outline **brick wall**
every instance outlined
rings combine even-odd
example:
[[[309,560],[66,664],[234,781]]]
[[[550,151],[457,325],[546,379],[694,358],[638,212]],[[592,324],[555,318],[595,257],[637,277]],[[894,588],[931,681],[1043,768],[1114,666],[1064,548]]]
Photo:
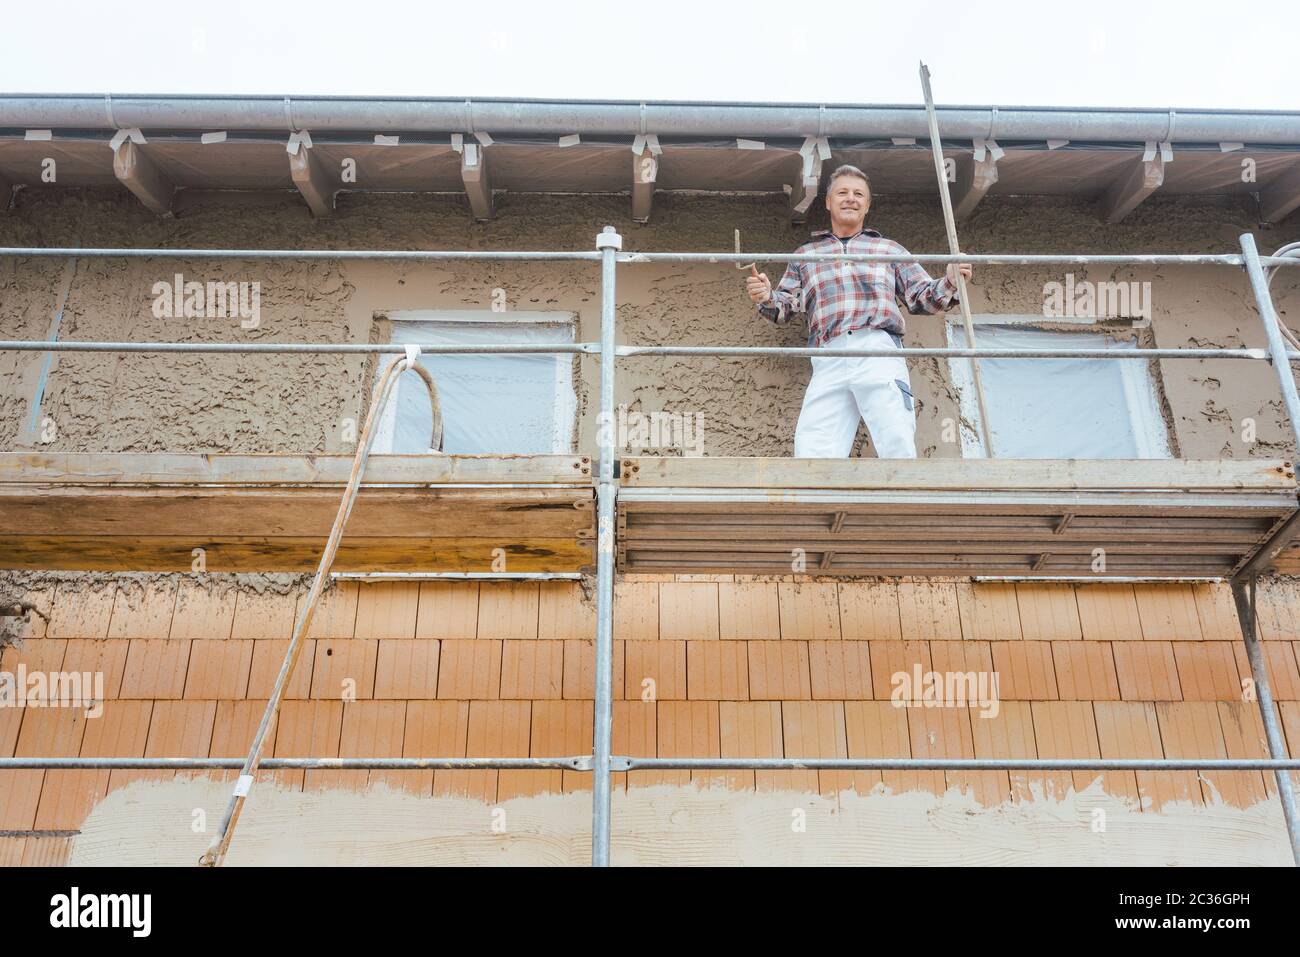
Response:
[[[614,659],[614,752],[658,756],[1246,757],[1267,755],[1257,706],[1242,690],[1250,674],[1226,585],[994,584],[948,581],[846,583],[719,576],[628,575],[617,584]],[[458,583],[343,584],[327,595],[304,650],[269,753],[281,756],[556,756],[590,751],[594,678],[594,609],[577,583]],[[106,701],[99,718],[70,708],[0,708],[0,755],[244,756],[291,634],[300,597],[172,580],[146,587],[60,584],[29,597],[51,615],[0,659],[0,670],[103,672]],[[85,816],[108,792],[134,780],[170,778],[172,771],[0,771],[0,864],[60,863]],[[711,771],[693,773],[697,784],[820,792],[968,788],[986,806],[1089,786],[1096,774]],[[486,802],[589,787],[589,775],[567,771],[276,772],[280,785],[297,789],[362,788],[379,781],[417,794],[473,796]],[[1273,686],[1293,754],[1300,753],[1300,597],[1293,583],[1275,582],[1260,589],[1260,625]],[[1127,773],[1102,775],[1106,791],[1162,807],[1170,800],[1250,806],[1272,793],[1271,774]],[[921,670],[998,672],[1001,701],[996,718],[971,707],[897,708],[890,702],[893,674]],[[616,787],[689,783],[691,771],[616,773]]]

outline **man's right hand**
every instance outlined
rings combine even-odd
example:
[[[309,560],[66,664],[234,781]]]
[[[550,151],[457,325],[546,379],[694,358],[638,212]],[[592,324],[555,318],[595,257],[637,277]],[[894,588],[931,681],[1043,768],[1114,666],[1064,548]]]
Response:
[[[771,282],[766,274],[760,274],[755,270],[746,280],[746,291],[753,302],[759,304],[767,303],[771,298],[772,292]]]

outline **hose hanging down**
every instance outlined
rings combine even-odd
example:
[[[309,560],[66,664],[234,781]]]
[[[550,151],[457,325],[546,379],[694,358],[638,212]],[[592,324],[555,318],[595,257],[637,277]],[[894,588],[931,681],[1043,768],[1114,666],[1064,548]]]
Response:
[[[226,810],[219,831],[199,861],[200,866],[216,867],[223,863],[245,801],[251,789],[270,732],[275,725],[286,688],[298,659],[304,637],[308,631],[356,498],[374,437],[375,425],[387,403],[393,386],[402,372],[415,371],[428,388],[433,420],[430,450],[436,452],[441,446],[442,421],[437,388],[429,372],[418,364],[419,348],[408,344],[405,356],[394,360],[386,367],[376,388],[359,440],[354,462],[342,500],[305,603],[297,619],[292,637],[273,690]]]

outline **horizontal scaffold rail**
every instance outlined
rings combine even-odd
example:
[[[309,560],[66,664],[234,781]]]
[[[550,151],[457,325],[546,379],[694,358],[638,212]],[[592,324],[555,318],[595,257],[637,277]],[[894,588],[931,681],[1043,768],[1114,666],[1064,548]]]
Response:
[[[39,352],[182,353],[211,354],[281,354],[404,355],[412,345],[422,353],[446,355],[519,354],[599,354],[599,343],[569,343],[539,344],[535,343],[459,345],[440,343],[400,344],[386,343],[319,343],[289,342],[283,343],[129,342],[49,340],[0,340],[0,351]]]
[[[978,771],[983,770],[1102,771],[1217,771],[1300,770],[1300,758],[1209,759],[1191,758],[1087,759],[1033,759],[987,758],[965,759],[875,757],[839,759],[813,758],[666,758],[611,755],[611,770],[902,770]],[[259,770],[454,770],[563,769],[584,772],[593,770],[591,754],[567,757],[405,758],[346,757],[334,758],[264,758],[259,763]],[[0,757],[0,770],[82,770],[89,769],[172,770],[238,770],[244,765],[241,758],[45,757]]]

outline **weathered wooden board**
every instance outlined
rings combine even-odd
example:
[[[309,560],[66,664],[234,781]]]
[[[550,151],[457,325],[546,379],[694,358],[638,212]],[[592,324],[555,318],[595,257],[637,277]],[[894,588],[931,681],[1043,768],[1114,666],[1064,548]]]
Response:
[[[350,456],[136,455],[34,455],[0,454],[0,568],[124,571],[190,571],[199,557],[208,572],[314,571],[335,518],[352,460]],[[340,571],[575,572],[594,567],[594,495],[589,458],[572,456],[372,456],[333,567]]]
[[[64,484],[165,485],[346,485],[353,463],[353,455],[201,454],[141,453],[0,453],[0,483],[59,486]],[[590,457],[558,455],[370,455],[363,479],[368,484],[590,484],[592,464]]]

